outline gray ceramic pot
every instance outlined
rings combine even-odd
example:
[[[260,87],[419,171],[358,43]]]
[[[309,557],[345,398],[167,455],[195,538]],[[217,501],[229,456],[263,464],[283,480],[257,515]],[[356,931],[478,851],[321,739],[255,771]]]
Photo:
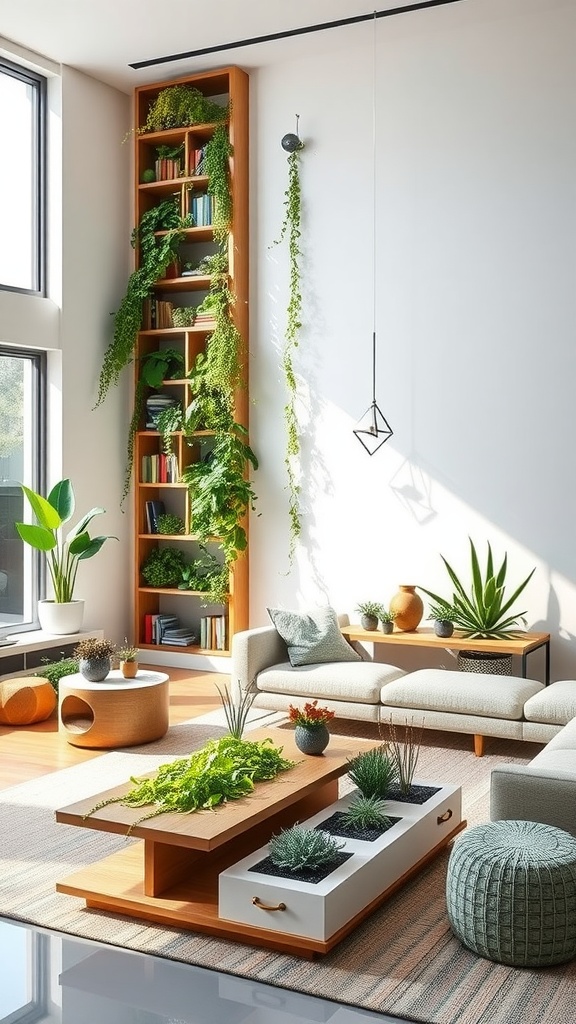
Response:
[[[317,725],[309,727],[301,725],[296,725],[295,730],[295,741],[296,745],[301,752],[310,755],[321,755],[328,744],[330,736],[327,726],[322,722]]]
[[[105,680],[111,670],[111,660],[109,656],[101,658],[81,659],[79,663],[79,670],[82,676],[87,680],[91,682],[100,682]]]

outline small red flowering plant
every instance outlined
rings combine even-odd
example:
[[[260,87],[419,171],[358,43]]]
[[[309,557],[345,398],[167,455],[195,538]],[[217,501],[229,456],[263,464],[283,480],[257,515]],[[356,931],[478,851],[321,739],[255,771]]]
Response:
[[[335,716],[335,712],[323,707],[318,707],[318,700],[304,704],[303,709],[289,705],[289,720],[295,724],[309,728],[318,727],[329,722]]]

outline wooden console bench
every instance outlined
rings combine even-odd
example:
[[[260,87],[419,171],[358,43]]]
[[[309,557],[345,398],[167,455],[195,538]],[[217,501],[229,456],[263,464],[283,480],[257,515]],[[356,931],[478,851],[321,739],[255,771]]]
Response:
[[[527,632],[519,636],[502,640],[486,639],[471,639],[463,636],[461,631],[456,630],[450,638],[437,637],[432,627],[420,627],[414,631],[404,632],[396,629],[390,634],[384,634],[381,630],[369,631],[356,624],[342,627],[342,634],[351,641],[355,641],[406,646],[414,646],[455,651],[467,650],[519,656],[521,660],[521,676],[527,679],[527,655],[541,648],[545,649],[545,686],[550,682],[550,633]]]

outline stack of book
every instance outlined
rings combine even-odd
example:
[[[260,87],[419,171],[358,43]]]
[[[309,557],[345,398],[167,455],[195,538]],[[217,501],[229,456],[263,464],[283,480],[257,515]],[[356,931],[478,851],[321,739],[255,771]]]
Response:
[[[142,330],[166,329],[172,327],[172,311],[173,305],[171,302],[154,298],[147,298],[143,302]]]
[[[209,615],[200,618],[200,646],[205,649],[222,650],[226,649],[227,634],[226,615]]]
[[[190,175],[193,176],[201,175],[204,173],[203,166],[205,151],[205,147],[204,147],[190,151]]]
[[[196,644],[197,638],[192,629],[188,627],[173,627],[163,630],[161,643],[166,645],[183,646],[190,646]]]
[[[180,159],[164,158],[158,158],[155,162],[154,171],[155,169],[156,180],[172,180],[178,178],[182,172],[182,165]]]
[[[179,626],[179,621],[177,617],[173,615],[161,614],[146,614],[144,617],[144,642],[148,644],[162,644],[164,634],[167,629]]]

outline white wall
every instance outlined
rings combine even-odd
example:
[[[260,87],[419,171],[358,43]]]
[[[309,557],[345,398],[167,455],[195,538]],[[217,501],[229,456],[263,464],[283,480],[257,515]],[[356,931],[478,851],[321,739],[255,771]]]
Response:
[[[552,672],[554,679],[576,672],[575,618],[576,546],[576,486],[569,456],[574,435],[576,212],[576,118],[576,5],[558,0],[473,0],[464,4],[377,21],[377,113],[376,294],[378,342],[377,399],[395,434],[371,459],[351,432],[371,400],[372,273],[372,24],[323,34],[314,58],[266,64],[251,75],[252,219],[251,439],[262,465],[255,479],[260,514],[251,523],[251,624],[265,623],[267,605],[301,606],[326,601],[351,614],[357,601],[369,598],[387,602],[402,582],[448,591],[439,552],[466,576],[469,535],[483,551],[488,539],[499,557],[508,551],[512,583],[538,568],[517,609],[528,608],[528,627],[553,633]],[[283,408],[286,398],[279,365],[288,281],[285,253],[267,248],[279,232],[287,170],[280,137],[294,129],[296,112],[306,147],[302,153],[304,325],[296,361],[301,387],[304,534],[294,570],[289,571]]]
[[[111,334],[111,312],[118,306],[131,266],[129,241],[132,215],[131,204],[130,147],[121,145],[131,118],[130,98],[69,68],[59,68],[29,53],[30,65],[48,73],[49,163],[50,192],[48,253],[49,257],[48,292],[47,298],[0,292],[0,343],[48,349],[49,390],[48,485],[69,475],[76,492],[77,519],[94,506],[103,506],[108,512],[93,521],[92,533],[118,536],[119,542],[109,541],[95,558],[80,565],[75,595],[86,599],[85,627],[100,627],[116,641],[132,633],[131,598],[132,570],[131,516],[120,512],[129,400],[128,377],[100,410],[93,411],[100,365]]]

